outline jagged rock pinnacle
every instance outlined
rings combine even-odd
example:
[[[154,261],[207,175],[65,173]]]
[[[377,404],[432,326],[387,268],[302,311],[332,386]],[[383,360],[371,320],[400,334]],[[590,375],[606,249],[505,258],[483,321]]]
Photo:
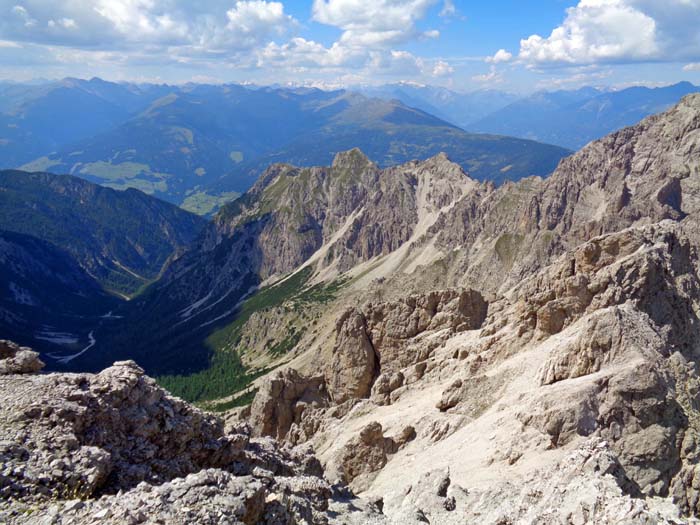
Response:
[[[373,162],[358,148],[354,148],[347,151],[337,153],[332,163],[332,167],[336,168],[362,169]]]

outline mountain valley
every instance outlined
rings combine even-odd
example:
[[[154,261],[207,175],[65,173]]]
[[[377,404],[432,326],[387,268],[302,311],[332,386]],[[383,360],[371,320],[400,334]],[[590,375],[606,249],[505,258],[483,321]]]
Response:
[[[93,184],[73,176],[0,170],[0,222],[2,285],[0,300],[0,330],[15,341],[50,352],[64,359],[94,345],[93,333],[96,325],[115,321],[112,312],[158,278],[170,258],[191,243],[205,227],[206,222],[198,216],[132,189],[121,192]]]
[[[0,4],[0,525],[700,525],[700,0],[578,0],[541,2],[442,0],[84,0],[78,1],[14,0]]]
[[[693,523],[700,514],[698,434],[700,309],[700,94],[691,94],[669,110],[593,142],[563,160],[549,177],[532,176],[499,184],[474,178],[446,152],[388,167],[375,162],[360,147],[337,153],[328,167],[272,163],[238,200],[225,204],[209,223],[134,190],[122,192],[51,175],[3,172],[5,193],[29,191],[18,183],[38,180],[67,194],[69,209],[78,209],[71,185],[118,200],[133,199],[154,213],[139,212],[173,243],[138,251],[153,281],[125,302],[105,292],[108,278],[97,279],[92,260],[69,236],[61,240],[44,227],[2,234],[0,260],[8,269],[6,317],[33,308],[53,324],[64,323],[50,301],[58,295],[81,297],[60,314],[79,317],[95,303],[109,320],[83,319],[79,329],[93,340],[87,350],[66,360],[32,342],[42,355],[3,342],[0,365],[6,388],[51,393],[56,413],[17,402],[0,407],[0,422],[12,437],[20,418],[30,442],[44,443],[57,424],[79,444],[57,447],[64,466],[33,477],[51,448],[22,452],[9,443],[7,488],[18,503],[0,507],[0,515],[22,524],[29,508],[48,514],[50,496],[58,499],[51,511],[59,523],[77,523],[98,514],[109,523],[155,513],[177,523],[236,515],[242,523],[275,523],[272,516],[285,516],[283,523]],[[32,201],[25,195],[0,208],[39,224],[58,222],[39,202],[58,202],[55,194]],[[61,271],[60,288],[50,289],[51,274],[31,260],[43,260]],[[175,427],[187,433],[187,454],[170,435]],[[119,239],[133,239],[127,224],[120,224]],[[159,384],[186,401],[171,397],[144,374],[154,375]],[[94,219],[80,224],[93,231],[105,227]],[[105,242],[114,258],[128,254]],[[202,505],[205,492],[213,497],[211,508]],[[38,358],[54,372],[42,375]]]

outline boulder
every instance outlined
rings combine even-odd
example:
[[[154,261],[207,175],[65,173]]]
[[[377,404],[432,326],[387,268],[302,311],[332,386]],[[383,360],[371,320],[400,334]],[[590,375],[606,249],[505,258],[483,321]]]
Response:
[[[41,371],[45,365],[40,359],[38,353],[27,347],[22,347],[10,341],[4,340],[0,340],[0,375],[19,374],[32,374]]]
[[[366,481],[375,473],[385,466],[388,460],[388,456],[395,453],[416,437],[415,429],[411,426],[405,427],[397,437],[385,437],[381,424],[375,421],[368,424],[361,429],[358,435],[348,441],[342,448],[337,457],[338,469],[344,482],[350,483],[363,476],[362,482]],[[361,487],[362,485],[356,482],[355,485]]]

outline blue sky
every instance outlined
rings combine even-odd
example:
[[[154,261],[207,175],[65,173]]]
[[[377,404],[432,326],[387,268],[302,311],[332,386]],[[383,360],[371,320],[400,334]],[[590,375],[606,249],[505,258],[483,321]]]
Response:
[[[476,1],[454,0],[212,0],[201,2],[171,0],[0,0],[0,78],[16,80],[99,76],[113,80],[180,82],[217,82],[292,83],[334,87],[404,81],[444,86],[463,91],[490,88],[523,93],[539,89],[575,88],[584,85],[622,87],[636,84],[661,85],[684,80],[700,83],[700,0],[539,0],[532,2],[505,0]]]

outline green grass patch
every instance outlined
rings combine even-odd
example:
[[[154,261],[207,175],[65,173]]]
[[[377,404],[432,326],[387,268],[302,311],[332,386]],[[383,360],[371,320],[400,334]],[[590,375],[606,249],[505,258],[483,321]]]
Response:
[[[243,328],[255,312],[266,311],[284,304],[296,312],[302,312],[312,305],[324,304],[334,299],[339,291],[348,281],[341,278],[327,285],[322,283],[309,287],[305,285],[314,272],[310,267],[297,272],[278,284],[260,289],[256,294],[244,301],[234,321],[209,335],[204,343],[212,350],[210,366],[205,370],[185,375],[164,375],[157,378],[159,383],[174,394],[191,402],[200,402],[213,400],[232,395],[248,387],[253,380],[268,372],[271,369],[250,370],[244,365],[240,357],[246,350],[238,348]],[[284,355],[294,348],[302,338],[306,329],[290,326],[288,335],[268,349],[273,356]]]
[[[235,200],[240,197],[240,193],[236,192],[225,192],[217,195],[213,195],[199,191],[188,196],[182,203],[180,207],[186,210],[197,214],[201,216],[207,216],[215,213],[224,205]]]
[[[80,174],[95,177],[106,182],[104,185],[113,189],[122,190],[129,188],[134,188],[143,191],[144,193],[151,194],[158,192],[165,193],[168,189],[168,179],[172,178],[172,174],[162,173],[152,171],[149,165],[132,162],[126,162],[114,164],[110,162],[99,161],[82,165],[79,170]]]
[[[252,389],[231,400],[221,403],[203,405],[202,408],[215,412],[223,412],[235,408],[247,406],[253,402],[254,398],[258,391],[258,389]]]
[[[289,334],[281,341],[272,346],[269,350],[270,353],[275,356],[280,356],[284,355],[293,349],[301,340],[306,330],[303,328],[299,329],[294,326],[288,326]]]
[[[44,172],[48,171],[52,167],[61,164],[61,159],[51,159],[45,156],[40,158],[23,165],[19,169],[26,171],[33,172]]]
[[[211,335],[207,340],[210,347],[219,349],[235,347],[240,339],[241,330],[255,312],[265,311],[287,303],[292,310],[298,312],[310,306],[327,303],[336,298],[339,291],[349,281],[345,279],[338,279],[328,284],[320,283],[310,287],[304,287],[314,271],[308,266],[278,284],[263,288],[244,302],[236,319],[229,325]],[[289,337],[276,345],[273,353],[283,353],[293,348],[299,341],[303,335],[304,330],[291,327]]]
[[[302,292],[292,299],[292,303],[294,307],[302,307],[314,304],[327,304],[336,298],[340,290],[346,286],[351,280],[346,277],[340,277],[330,283],[319,283],[302,291]]]
[[[107,180],[115,180],[135,178],[142,174],[151,172],[150,165],[132,162],[126,162],[115,164],[110,162],[98,161],[99,162],[88,163],[82,166],[78,171],[82,174],[87,174]]]

